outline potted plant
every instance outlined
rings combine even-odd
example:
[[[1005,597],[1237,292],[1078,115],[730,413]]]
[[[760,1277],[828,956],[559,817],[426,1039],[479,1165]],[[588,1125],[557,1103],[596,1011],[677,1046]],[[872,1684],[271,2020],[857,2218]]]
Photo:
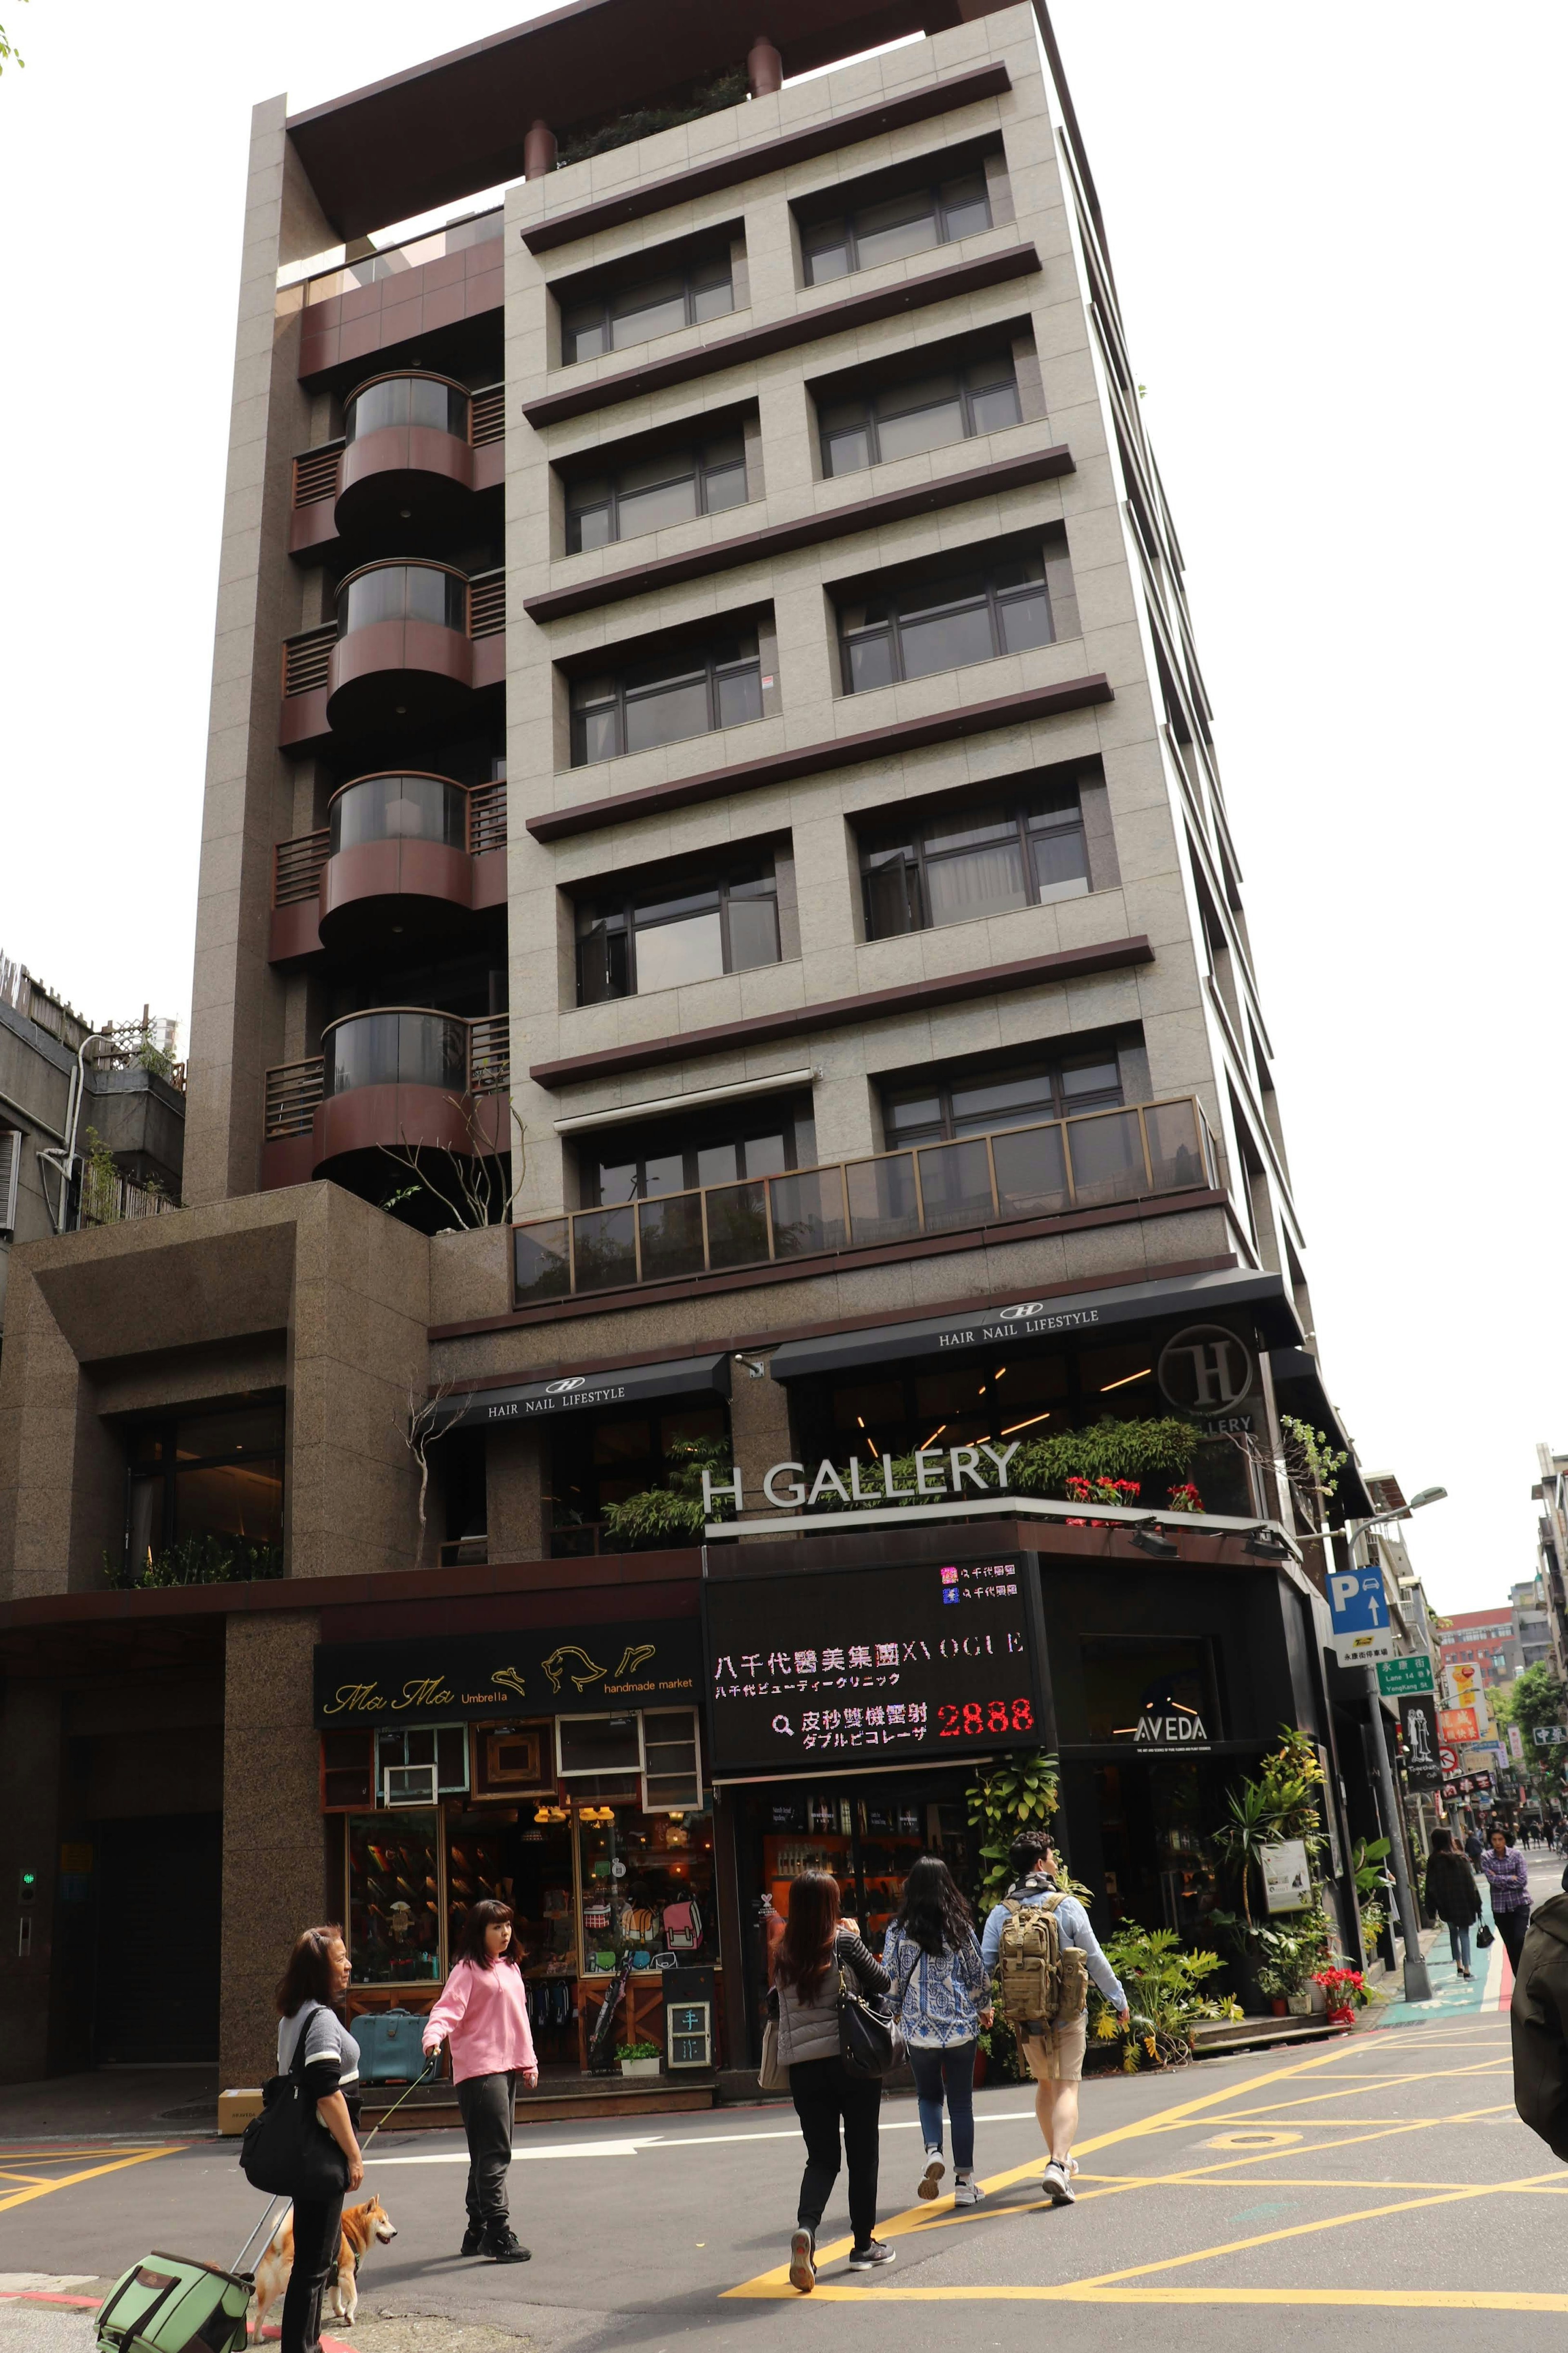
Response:
[[[622,2076],[632,2077],[658,2078],[661,2071],[661,2056],[659,2044],[651,2041],[639,2041],[632,2043],[623,2042],[616,2046]]]

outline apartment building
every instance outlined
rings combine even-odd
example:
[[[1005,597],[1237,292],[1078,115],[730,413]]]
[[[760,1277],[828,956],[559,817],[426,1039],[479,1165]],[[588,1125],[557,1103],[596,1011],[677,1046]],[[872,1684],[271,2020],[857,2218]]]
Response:
[[[719,2056],[753,2062],[763,1894],[778,1898],[801,1852],[826,1853],[874,1926],[902,1861],[933,1842],[966,1869],[964,1778],[1006,1732],[1058,1746],[1073,1859],[1110,1920],[1198,1918],[1226,1778],[1297,1721],[1334,1757],[1342,1707],[1279,1440],[1281,1411],[1331,1430],[1228,811],[1174,530],[1140,409],[1100,203],[1045,7],[971,0],[784,0],[751,45],[717,2],[588,1],[302,114],[275,100],[254,116],[207,776],[183,1213],[21,1253],[5,1331],[0,1537],[14,1672],[5,1735],[36,1789],[54,1978],[0,1960],[20,2070],[212,2044],[234,2082],[259,2067],[279,1923],[342,1913],[362,2008],[428,1992],[465,1890],[508,1886],[529,1926],[551,2063],[583,2064],[605,2000],[657,2019],[668,1964],[707,1984]],[[910,1609],[985,1594],[1029,1675],[1008,1690],[888,1696],[899,1644],[801,1630],[837,1585]],[[132,1883],[200,1921],[211,1999],[174,2018],[71,2010],[102,1919]],[[1090,1523],[1042,1468],[1026,1502],[1008,1467],[1026,1446],[1110,1422],[1140,1436],[1142,1474]],[[153,1522],[174,1548],[201,1530],[246,1547],[244,1577],[103,1600],[100,1563],[147,1560]]]

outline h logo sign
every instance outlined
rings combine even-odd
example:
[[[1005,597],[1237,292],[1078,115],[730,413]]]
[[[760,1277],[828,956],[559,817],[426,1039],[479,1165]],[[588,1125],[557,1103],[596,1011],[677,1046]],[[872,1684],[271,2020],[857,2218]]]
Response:
[[[1218,1325],[1196,1325],[1184,1328],[1167,1343],[1159,1358],[1158,1377],[1161,1388],[1171,1402],[1190,1412],[1215,1415],[1230,1410],[1248,1394],[1253,1383],[1253,1363],[1249,1350],[1233,1333]]]

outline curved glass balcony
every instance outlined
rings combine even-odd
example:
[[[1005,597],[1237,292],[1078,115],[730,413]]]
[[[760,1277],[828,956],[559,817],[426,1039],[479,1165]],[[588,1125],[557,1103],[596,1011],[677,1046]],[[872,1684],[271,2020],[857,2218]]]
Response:
[[[333,858],[343,851],[386,841],[423,841],[466,852],[468,849],[468,794],[461,786],[433,775],[416,773],[369,776],[340,787],[329,803],[327,855]]]
[[[337,597],[337,628],[340,640],[353,632],[383,622],[424,622],[466,634],[468,624],[468,582],[464,575],[447,566],[385,560],[362,568],[341,584]]]
[[[467,389],[442,376],[411,373],[384,375],[358,388],[346,401],[344,414],[344,441],[350,447],[371,433],[390,427],[419,427],[447,433],[466,443],[468,437],[469,398]]]
[[[380,1085],[416,1085],[461,1094],[468,1088],[470,1024],[464,1018],[427,1009],[386,1008],[342,1017],[323,1032],[323,1094],[328,1100],[360,1089]]]

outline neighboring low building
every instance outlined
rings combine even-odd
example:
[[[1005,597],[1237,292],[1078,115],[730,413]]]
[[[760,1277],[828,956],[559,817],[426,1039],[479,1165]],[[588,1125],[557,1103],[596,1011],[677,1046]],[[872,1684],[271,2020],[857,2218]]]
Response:
[[[180,1201],[184,1123],[184,1070],[174,1060],[174,1023],[150,1020],[99,1030],[25,969],[0,954],[0,1321],[3,1324],[11,1246],[87,1226],[153,1214]]]

